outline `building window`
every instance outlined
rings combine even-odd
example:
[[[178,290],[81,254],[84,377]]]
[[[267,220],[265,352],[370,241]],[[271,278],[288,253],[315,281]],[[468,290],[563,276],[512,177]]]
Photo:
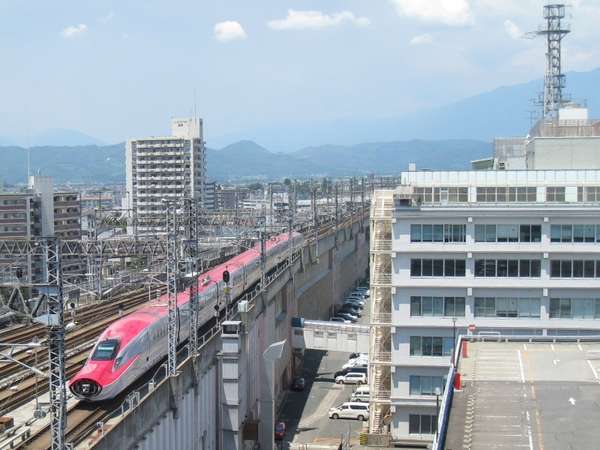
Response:
[[[444,390],[446,377],[436,376],[427,376],[411,375],[409,378],[409,391],[410,395],[435,395],[435,391],[437,387],[442,393]]]
[[[524,259],[518,260],[511,260],[481,259],[475,260],[475,277],[512,277],[535,278],[540,277],[541,273],[541,260],[535,260]]]
[[[435,434],[437,427],[437,416],[433,415],[409,414],[409,434]]]
[[[600,202],[600,186],[578,186],[578,202]]]
[[[410,310],[411,316],[436,316],[459,317],[464,317],[465,313],[465,301],[464,297],[444,297],[412,296]]]
[[[580,224],[576,225],[564,224],[551,225],[551,242],[557,243],[558,242],[562,242],[589,243],[600,242],[600,225],[588,224]]]
[[[475,317],[500,317],[539,318],[540,314],[541,302],[539,298],[515,298],[475,297]]]
[[[576,299],[564,298],[550,298],[550,318],[595,319],[600,318],[600,299],[590,299],[580,298]]]
[[[537,187],[476,187],[476,196],[477,202],[499,203],[514,202],[535,202],[537,198]]]
[[[600,278],[600,262],[593,260],[551,260],[550,265],[550,276],[553,278]]]
[[[415,187],[413,196],[417,202],[426,203],[437,203],[441,202],[458,203],[464,203],[468,202],[468,187]]]
[[[464,243],[466,240],[466,226],[462,224],[411,224],[411,242],[460,242]]]
[[[452,354],[453,342],[453,337],[440,337],[418,336],[410,336],[410,356],[449,356]]]
[[[565,200],[565,187],[547,187],[546,190],[546,201],[549,202],[564,202]]]
[[[504,243],[509,242],[541,242],[541,225],[493,225],[479,224],[475,226],[475,242],[500,242]]]
[[[465,277],[465,259],[411,259],[411,276],[416,277]]]

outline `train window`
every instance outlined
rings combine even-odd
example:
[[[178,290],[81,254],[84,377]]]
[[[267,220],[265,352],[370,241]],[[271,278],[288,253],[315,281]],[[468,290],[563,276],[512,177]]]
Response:
[[[119,341],[115,339],[109,339],[99,343],[94,351],[92,355],[91,360],[113,360],[118,350],[119,345]]]

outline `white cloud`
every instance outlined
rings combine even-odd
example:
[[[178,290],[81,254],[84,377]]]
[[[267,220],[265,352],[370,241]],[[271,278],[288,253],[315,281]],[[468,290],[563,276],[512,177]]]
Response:
[[[73,38],[79,37],[80,36],[87,32],[88,28],[86,24],[80,24],[73,26],[69,26],[64,29],[63,29],[61,33],[63,37],[68,39]]]
[[[450,26],[463,26],[473,24],[473,14],[468,0],[389,0],[394,4],[399,15],[429,23],[439,23]]]
[[[524,33],[523,32],[515,23],[508,19],[504,21],[504,28],[506,32],[512,39],[517,40],[523,38]]]
[[[413,46],[418,45],[422,45],[429,44],[433,43],[434,39],[432,35],[430,34],[426,33],[424,34],[418,35],[413,37],[409,42],[409,44]]]
[[[224,21],[215,24],[214,29],[214,35],[217,40],[221,42],[229,42],[235,40],[247,39],[247,35],[240,23],[236,21]]]
[[[329,15],[319,11],[308,10],[302,11],[289,9],[287,16],[283,19],[277,19],[269,21],[268,25],[271,29],[278,30],[323,29],[324,28],[338,26],[344,23],[349,23],[356,26],[362,27],[370,25],[370,20],[365,17],[358,17],[349,11],[344,11]]]
[[[115,13],[111,10],[106,15],[99,18],[98,20],[99,22],[104,24],[108,23],[115,17]]]

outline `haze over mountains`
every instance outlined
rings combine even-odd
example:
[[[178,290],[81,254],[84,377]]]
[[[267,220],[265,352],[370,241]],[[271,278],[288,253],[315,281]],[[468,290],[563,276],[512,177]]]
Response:
[[[251,131],[233,144],[224,145],[225,139],[209,138],[207,156],[210,178],[220,180],[261,177],[265,178],[356,175],[364,175],[369,173],[390,174],[406,169],[408,162],[416,162],[419,168],[468,168],[471,160],[489,156],[492,151],[490,141],[495,136],[525,135],[529,127],[528,111],[532,109],[530,100],[540,88],[542,82],[538,80],[484,93],[434,110],[424,111],[401,118],[381,120],[353,120],[307,125],[297,124],[293,126]],[[33,142],[48,142],[52,145],[33,148],[31,152],[32,173],[38,172],[52,176],[59,182],[122,182],[124,178],[124,144],[97,146],[99,140],[72,130],[53,130],[45,134],[41,132]],[[568,90],[575,100],[586,99],[592,117],[600,116],[600,68],[592,71],[568,74]],[[22,147],[10,146],[10,140],[0,138],[1,153],[0,180],[10,183],[25,182],[27,153]]]

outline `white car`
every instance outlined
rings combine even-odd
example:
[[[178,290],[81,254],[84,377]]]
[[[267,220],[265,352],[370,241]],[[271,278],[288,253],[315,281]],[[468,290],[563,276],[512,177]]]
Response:
[[[363,421],[368,420],[369,416],[369,408],[367,404],[360,402],[346,402],[338,406],[330,408],[329,413],[329,418],[334,419],[354,419]]]
[[[359,357],[360,358],[351,359],[342,366],[342,369],[352,368],[355,367],[367,367],[368,365],[368,356],[367,358]]]
[[[367,378],[366,374],[357,372],[350,372],[345,375],[340,375],[335,378],[335,384],[356,384],[360,385],[363,384],[367,384]]]
[[[353,393],[350,401],[355,402],[369,402],[370,400],[370,390],[369,386],[359,386]]]

